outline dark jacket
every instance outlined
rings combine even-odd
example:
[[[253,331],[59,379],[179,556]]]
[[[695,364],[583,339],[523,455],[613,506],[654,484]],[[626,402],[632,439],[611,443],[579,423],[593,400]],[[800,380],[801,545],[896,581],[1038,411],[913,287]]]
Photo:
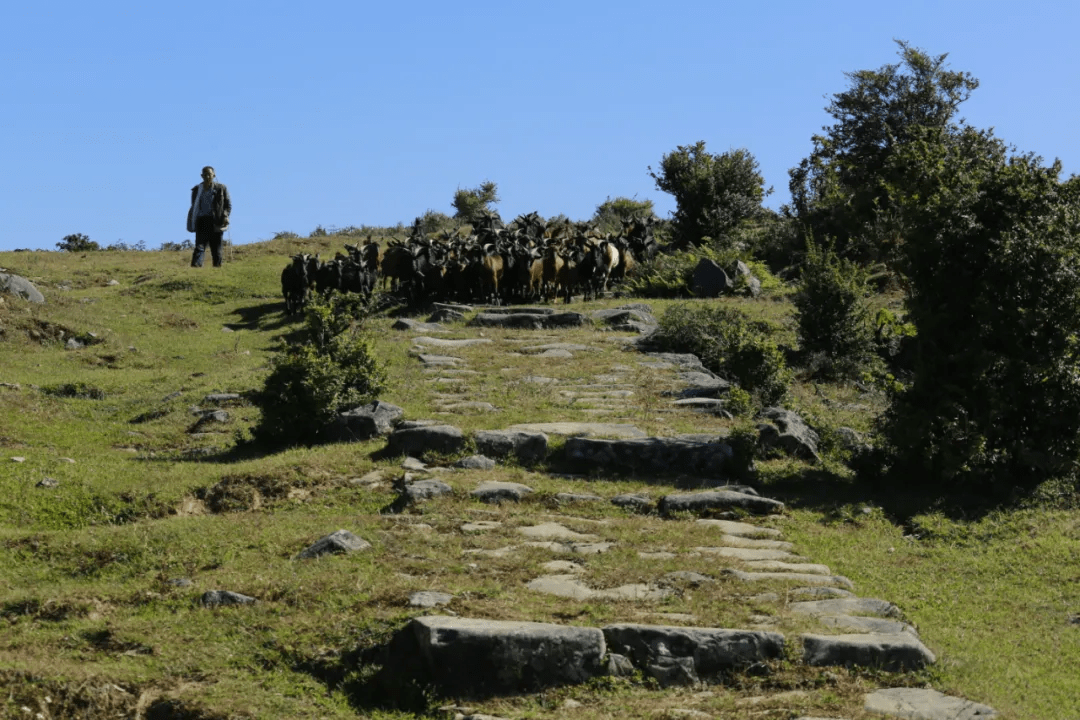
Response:
[[[213,182],[211,188],[212,196],[212,214],[215,228],[219,231],[223,231],[228,228],[231,211],[231,201],[227,187],[222,183]],[[194,221],[195,203],[201,183],[193,187],[191,193],[191,204],[187,218],[187,228],[188,232],[194,232]]]

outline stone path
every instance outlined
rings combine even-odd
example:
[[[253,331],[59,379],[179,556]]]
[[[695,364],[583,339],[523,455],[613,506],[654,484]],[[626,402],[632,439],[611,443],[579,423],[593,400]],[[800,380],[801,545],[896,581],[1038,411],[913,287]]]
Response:
[[[456,697],[483,697],[585,682],[597,676],[640,673],[665,686],[695,686],[732,670],[746,669],[784,657],[807,666],[858,666],[894,671],[917,670],[937,661],[899,608],[883,599],[860,597],[852,581],[802,553],[782,532],[784,504],[743,485],[726,484],[699,491],[648,495],[559,493],[556,512],[539,503],[530,524],[510,527],[497,520],[462,519],[458,528],[467,543],[461,554],[476,563],[550,552],[541,574],[524,584],[527,591],[573,603],[612,601],[641,606],[640,616],[665,621],[660,624],[618,623],[597,627],[459,617],[440,609],[453,606],[453,596],[434,588],[413,593],[406,604],[436,613],[415,618],[392,640],[379,681],[390,687],[410,681]],[[388,435],[388,450],[415,458],[430,450],[453,455],[473,443],[480,454],[457,463],[461,468],[484,468],[509,459],[537,468],[554,460],[569,466],[636,472],[676,470],[719,482],[734,451],[717,433],[653,438],[630,422],[592,422],[582,418],[599,411],[620,412],[636,399],[632,373],[650,372],[681,388],[669,402],[673,410],[722,414],[727,383],[708,372],[694,356],[656,353],[614,366],[608,372],[569,383],[533,374],[521,382],[554,387],[568,408],[564,421],[497,426],[498,401],[462,392],[477,371],[453,350],[492,343],[490,338],[448,339],[440,326],[402,324],[405,331],[426,333],[413,338],[413,355],[423,367],[439,421],[401,423]],[[926,690],[885,688],[866,695],[866,713],[902,718],[993,718],[991,708]],[[504,362],[542,357],[549,363],[566,363],[595,349],[591,344],[551,342],[537,330],[552,327],[552,312],[488,313],[475,325],[525,328]],[[697,595],[735,586],[758,611],[743,628],[700,627],[685,599],[691,587]],[[455,493],[445,476],[431,477],[423,463],[408,457],[397,507],[444,502]],[[615,583],[596,574],[595,559],[616,552],[632,552],[652,580]],[[533,489],[522,483],[477,480],[467,494],[478,503],[532,502]],[[660,523],[682,523],[693,537],[707,537],[706,543],[677,549],[649,544],[650,529]],[[342,530],[319,541],[298,557],[364,550],[367,544]],[[573,516],[572,510],[590,503],[611,503],[637,514],[615,524]],[[618,318],[631,329],[648,331],[649,310],[637,304],[593,319]],[[496,421],[493,429],[468,435],[451,424],[453,416],[481,412]],[[712,569],[709,573],[669,569],[684,559]],[[550,436],[564,436],[559,457],[552,455]],[[625,528],[634,524],[642,530],[629,547]],[[467,471],[454,480],[468,483]]]

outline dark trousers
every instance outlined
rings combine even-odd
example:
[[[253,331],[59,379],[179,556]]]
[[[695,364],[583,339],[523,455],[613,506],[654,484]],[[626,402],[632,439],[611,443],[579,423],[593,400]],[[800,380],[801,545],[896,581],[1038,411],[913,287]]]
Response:
[[[223,233],[215,228],[212,216],[201,216],[196,218],[195,229],[195,244],[191,263],[191,267],[202,267],[205,248],[209,246],[214,267],[220,267],[222,263],[222,241]]]

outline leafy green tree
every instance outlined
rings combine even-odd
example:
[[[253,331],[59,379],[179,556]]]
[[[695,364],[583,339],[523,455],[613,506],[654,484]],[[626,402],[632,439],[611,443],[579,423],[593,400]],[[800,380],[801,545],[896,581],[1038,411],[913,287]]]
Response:
[[[1080,443],[1080,242],[1080,203],[1075,182],[1059,182],[1060,162],[1048,166],[1031,154],[1010,155],[1010,149],[990,132],[966,128],[956,133],[940,127],[922,129],[892,160],[886,170],[900,178],[907,193],[893,197],[908,224],[899,260],[908,285],[907,316],[916,326],[913,381],[897,395],[880,423],[895,479],[965,487],[1000,499],[1054,477],[1076,480]]]
[[[962,125],[954,119],[958,108],[978,86],[978,81],[968,73],[949,70],[945,54],[933,56],[898,40],[900,62],[869,70],[846,73],[850,86],[846,91],[834,95],[826,110],[837,122],[813,137],[814,148],[811,155],[790,171],[791,206],[805,236],[834,238],[840,255],[866,263],[892,259],[905,231],[905,221],[896,197],[909,191],[902,185],[911,175],[893,161],[897,152],[930,129],[953,135],[962,132]]]
[[[84,234],[76,233],[64,237],[62,241],[57,244],[57,249],[61,251],[74,252],[96,251],[101,249],[100,245]]]
[[[458,189],[455,193],[452,204],[455,210],[454,218],[467,223],[471,222],[486,212],[491,213],[495,212],[492,206],[499,202],[496,183],[489,181],[485,181],[476,187],[468,189]]]
[[[634,219],[656,218],[652,200],[645,200],[639,201],[633,198],[619,197],[613,199],[609,197],[597,207],[592,220],[603,232],[618,232],[622,230],[623,224]]]
[[[771,190],[766,191],[757,161],[747,149],[736,149],[717,155],[707,153],[704,140],[693,145],[679,146],[674,151],[663,156],[658,172],[649,167],[649,173],[660,190],[674,196],[677,205],[672,222],[673,241],[680,247],[699,244],[705,236],[719,241],[744,220],[758,216],[762,210],[761,203]]]

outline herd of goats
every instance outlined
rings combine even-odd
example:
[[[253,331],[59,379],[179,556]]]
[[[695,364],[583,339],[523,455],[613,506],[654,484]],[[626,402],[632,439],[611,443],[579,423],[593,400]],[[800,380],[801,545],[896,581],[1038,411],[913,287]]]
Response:
[[[636,263],[652,259],[657,250],[652,217],[625,221],[619,233],[602,233],[594,224],[565,221],[545,222],[535,211],[504,226],[496,214],[486,214],[469,226],[428,235],[415,223],[405,241],[390,240],[385,248],[370,237],[359,245],[346,244],[347,254],[337,253],[334,259],[322,262],[317,255],[295,254],[280,276],[287,314],[300,313],[313,293],[350,292],[370,296],[379,284],[412,305],[437,302],[509,304],[565,299],[567,303],[576,293],[593,298],[624,278]]]

